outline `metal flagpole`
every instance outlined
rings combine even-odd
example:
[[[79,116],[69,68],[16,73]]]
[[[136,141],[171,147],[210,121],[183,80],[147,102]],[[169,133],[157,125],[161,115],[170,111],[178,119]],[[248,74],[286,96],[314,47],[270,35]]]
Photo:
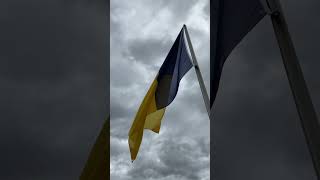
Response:
[[[212,115],[211,113],[212,111],[210,107],[210,100],[207,92],[205,86],[200,69],[200,68],[197,61],[189,35],[188,31],[186,26],[184,24],[184,27],[186,34],[188,44],[190,51],[197,76],[202,93],[204,101],[209,118],[210,122],[210,138],[212,138]],[[210,179],[213,179],[213,168],[212,164],[213,156],[213,141],[214,140],[210,139]]]
[[[295,102],[299,115],[302,127],[311,156],[318,180],[320,180],[320,127],[314,107],[305,81],[303,75],[294,47],[293,43],[291,39],[282,9],[279,0],[267,0],[268,7],[271,11],[270,15],[273,25],[274,30],[280,49],[283,61],[291,89]]]
[[[193,48],[186,25],[183,26],[186,33],[186,37],[190,51],[192,59],[195,69],[199,83],[200,87],[203,97],[206,108],[209,118],[210,118],[210,103],[208,94],[206,90],[202,75],[196,58]]]
[[[203,97],[207,112],[209,117],[210,123],[210,138],[212,138],[212,130],[213,130],[211,126],[212,126],[212,120],[210,104],[210,100],[207,92],[206,89],[202,76],[199,65],[198,64],[191,42],[188,31],[186,26],[184,24],[185,33],[186,31],[186,36],[192,59],[195,69],[197,76],[199,82],[200,88],[202,92]],[[214,140],[210,139],[210,175],[210,179],[212,179],[213,173],[212,161],[213,157],[213,141]]]

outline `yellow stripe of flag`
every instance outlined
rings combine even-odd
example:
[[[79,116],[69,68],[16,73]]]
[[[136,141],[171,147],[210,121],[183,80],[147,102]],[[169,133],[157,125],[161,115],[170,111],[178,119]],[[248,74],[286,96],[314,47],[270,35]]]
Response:
[[[159,133],[162,118],[165,112],[165,108],[158,110],[157,110],[155,97],[155,93],[158,84],[157,79],[155,79],[152,84],[147,93],[137,113],[129,132],[129,140],[128,138],[131,157],[132,161],[135,160],[141,143],[143,135],[143,130],[145,129],[149,129],[157,133]]]

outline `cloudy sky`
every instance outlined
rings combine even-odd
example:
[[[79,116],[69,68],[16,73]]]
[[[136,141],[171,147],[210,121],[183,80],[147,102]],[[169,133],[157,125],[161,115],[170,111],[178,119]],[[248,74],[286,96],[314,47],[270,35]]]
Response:
[[[270,20],[267,16],[255,28],[235,49],[225,64],[218,94],[215,104],[213,139],[215,146],[212,150],[215,161],[210,163],[209,132],[209,120],[207,116],[194,70],[190,70],[182,81],[177,97],[172,104],[168,107],[162,123],[160,134],[145,131],[137,160],[131,163],[129,150],[127,142],[127,134],[137,110],[152,81],[159,69],[183,24],[187,25],[191,38],[207,87],[209,87],[209,0],[193,0],[155,1],[141,0],[137,1],[111,0],[111,53],[110,70],[111,120],[111,155],[110,168],[112,180],[129,180],[138,179],[167,180],[176,179],[189,180],[194,179],[205,180],[209,179],[209,165],[213,166],[215,173],[210,175],[218,180],[254,180],[258,179],[291,180],[316,180],[315,175],[301,129],[298,116],[290,90]],[[319,60],[319,47],[315,42],[320,42],[320,24],[314,19],[320,17],[319,9],[320,5],[318,0],[297,1],[281,0],[290,30],[315,107],[319,116],[320,108],[320,85],[318,69],[320,65]]]
[[[169,51],[183,24],[188,26],[190,34],[199,62],[204,68],[209,62],[209,0],[193,1],[136,1],[120,1],[112,0],[111,5],[111,32],[110,36],[111,42],[110,80],[111,110],[111,160],[110,164],[111,180],[148,179],[209,179],[209,123],[194,69],[190,70],[182,81],[176,100],[167,108],[159,135],[146,130],[136,162],[131,163],[127,140],[127,135],[136,112],[145,94]],[[208,69],[203,69],[208,74]]]

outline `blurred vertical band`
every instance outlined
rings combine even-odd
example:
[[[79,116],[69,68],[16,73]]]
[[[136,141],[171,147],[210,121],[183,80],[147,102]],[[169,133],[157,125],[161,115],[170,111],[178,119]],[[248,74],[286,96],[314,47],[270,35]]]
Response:
[[[109,132],[110,126],[110,116],[108,116],[107,120],[106,120],[100,133],[91,151],[88,159],[79,179],[80,180],[105,180],[109,179],[110,175],[110,170],[108,169],[110,160],[110,130]]]

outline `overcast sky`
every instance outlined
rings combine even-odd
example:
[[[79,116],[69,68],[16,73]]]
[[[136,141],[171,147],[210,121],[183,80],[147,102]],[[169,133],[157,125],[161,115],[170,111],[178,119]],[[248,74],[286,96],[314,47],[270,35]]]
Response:
[[[207,87],[209,87],[209,0],[140,1],[111,0],[111,79],[110,83],[111,97],[111,157],[110,168],[112,180],[131,180],[136,179],[169,180],[174,179],[191,180],[195,179],[204,180],[209,179],[209,139],[209,120],[207,116],[194,70],[192,68],[183,79],[176,98],[169,106],[163,119],[159,135],[145,130],[143,139],[137,159],[131,164],[127,138],[128,132],[136,112],[153,79],[158,71],[183,24],[187,25],[191,38]],[[265,17],[256,27],[235,49],[225,64],[218,94],[215,104],[213,139],[215,146],[213,150],[215,159],[211,164],[216,172],[212,175],[217,180],[271,180],[316,180],[315,176],[307,149],[278,48],[269,17]],[[295,1],[282,1],[288,23],[314,104],[319,116],[320,106],[320,82],[318,78],[319,60],[319,47],[316,42],[320,41],[320,24],[315,19],[320,17],[319,9],[320,4],[319,0]]]
[[[127,141],[129,128],[140,104],[150,85],[184,23],[188,26],[191,38],[200,64],[204,66],[209,63],[209,5],[207,0],[196,1],[192,0],[184,1],[123,1],[112,0],[111,5],[111,59],[110,63],[111,69],[110,80],[111,100],[111,179],[116,180],[142,179],[209,179],[209,122],[194,70],[190,70],[183,79],[176,98],[168,108],[163,119],[160,134],[156,134],[149,131],[145,131],[143,139],[137,159],[132,164]],[[208,73],[208,69],[204,68],[204,72]]]

